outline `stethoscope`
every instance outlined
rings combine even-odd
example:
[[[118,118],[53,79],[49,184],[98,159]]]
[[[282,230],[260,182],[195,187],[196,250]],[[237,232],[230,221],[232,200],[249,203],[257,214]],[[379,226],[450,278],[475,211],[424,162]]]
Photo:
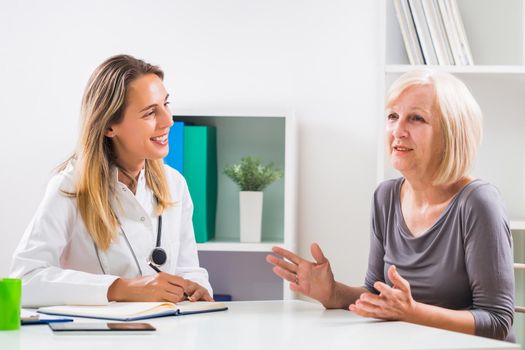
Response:
[[[150,267],[157,272],[161,272],[160,268],[166,263],[167,259],[167,253],[161,246],[162,222],[162,215],[158,215],[157,235],[156,244],[150,253],[147,262]],[[136,265],[141,276],[143,276],[143,273],[135,253],[122,226],[119,221],[120,229],[127,245],[134,259]],[[101,261],[98,248],[94,241],[94,245],[98,261],[103,274],[107,274],[105,270]]]

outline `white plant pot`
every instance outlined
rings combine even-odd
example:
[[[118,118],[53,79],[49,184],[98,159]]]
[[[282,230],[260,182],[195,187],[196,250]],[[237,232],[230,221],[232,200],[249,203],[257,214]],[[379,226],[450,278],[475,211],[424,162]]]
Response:
[[[263,192],[257,191],[240,191],[240,241],[244,243],[254,243],[261,242],[262,209],[263,201]]]

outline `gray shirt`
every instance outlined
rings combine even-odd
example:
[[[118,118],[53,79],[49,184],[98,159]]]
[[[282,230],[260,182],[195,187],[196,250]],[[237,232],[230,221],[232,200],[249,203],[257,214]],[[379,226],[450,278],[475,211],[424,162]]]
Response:
[[[395,265],[400,275],[409,282],[414,300],[427,304],[458,310],[469,310],[474,316],[476,334],[481,336],[514,341],[514,334],[512,328],[514,309],[514,283],[512,239],[504,205],[497,189],[488,183],[478,180],[474,180],[463,188],[451,201],[432,227],[418,237],[414,237],[407,227],[402,214],[400,199],[400,191],[404,178],[382,182],[375,191],[372,207],[371,237],[368,269],[365,280],[365,288],[374,293],[378,293],[373,286],[374,282],[379,281],[392,285],[387,276],[388,266]]]

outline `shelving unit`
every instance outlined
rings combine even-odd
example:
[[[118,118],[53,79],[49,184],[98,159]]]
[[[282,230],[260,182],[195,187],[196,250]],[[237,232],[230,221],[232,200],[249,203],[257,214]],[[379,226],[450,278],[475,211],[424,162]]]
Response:
[[[516,286],[516,305],[525,306],[525,271],[522,267],[525,262],[525,141],[525,73],[524,56],[525,44],[524,40],[525,6],[523,0],[494,1],[490,0],[457,0],[473,56],[476,66],[432,66],[433,69],[446,71],[456,75],[469,87],[482,109],[484,116],[484,136],[473,171],[474,176],[490,182],[498,187],[506,204],[514,240],[514,247]],[[383,45],[383,62],[384,69],[380,77],[385,93],[392,82],[402,74],[418,67],[409,64],[393,5],[392,0],[384,0]],[[379,147],[377,161],[378,166],[377,181],[400,176],[390,168],[383,147]],[[516,312],[514,326],[518,342],[525,345],[525,314]],[[384,92],[380,97],[380,118],[378,135],[381,145],[384,145]],[[525,308],[521,307],[515,311],[525,312]]]
[[[293,113],[281,113],[259,114],[239,111],[218,114],[176,115],[175,120],[202,125],[216,126],[217,132],[218,195],[215,239],[197,245],[201,265],[208,270],[211,283],[216,294],[231,294],[234,300],[250,300],[289,299],[293,297],[287,285],[278,277],[273,274],[271,265],[265,262],[265,257],[275,245],[280,246],[297,252],[296,224],[296,128]],[[262,233],[262,243],[240,243],[239,238],[239,189],[223,172],[225,167],[239,162],[243,156],[256,156],[264,163],[273,163],[275,167],[284,170],[284,178],[270,185],[264,191]]]

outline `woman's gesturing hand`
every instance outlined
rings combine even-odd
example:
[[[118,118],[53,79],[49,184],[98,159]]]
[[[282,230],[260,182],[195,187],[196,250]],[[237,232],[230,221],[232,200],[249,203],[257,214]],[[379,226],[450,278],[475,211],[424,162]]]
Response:
[[[279,247],[273,247],[272,251],[279,256],[267,255],[266,261],[274,265],[273,271],[280,277],[290,282],[290,287],[292,291],[300,293],[317,300],[327,307],[331,304],[331,300],[333,297],[335,286],[335,282],[329,262],[324,255],[318,244],[314,243],[311,246],[311,254],[316,262],[310,262],[287,250]]]
[[[175,303],[187,299],[193,301],[204,300],[209,301],[213,300],[205,288],[194,282],[185,279],[179,276],[161,272],[158,274],[130,279],[119,278],[108,288],[108,301],[167,301]]]
[[[415,313],[417,302],[412,298],[410,286],[407,280],[401,277],[394,265],[388,268],[388,277],[393,284],[393,288],[382,282],[375,282],[373,287],[381,293],[377,295],[368,292],[361,294],[360,298],[353,304],[350,305],[349,310],[361,316],[389,320],[399,320],[410,321]]]

